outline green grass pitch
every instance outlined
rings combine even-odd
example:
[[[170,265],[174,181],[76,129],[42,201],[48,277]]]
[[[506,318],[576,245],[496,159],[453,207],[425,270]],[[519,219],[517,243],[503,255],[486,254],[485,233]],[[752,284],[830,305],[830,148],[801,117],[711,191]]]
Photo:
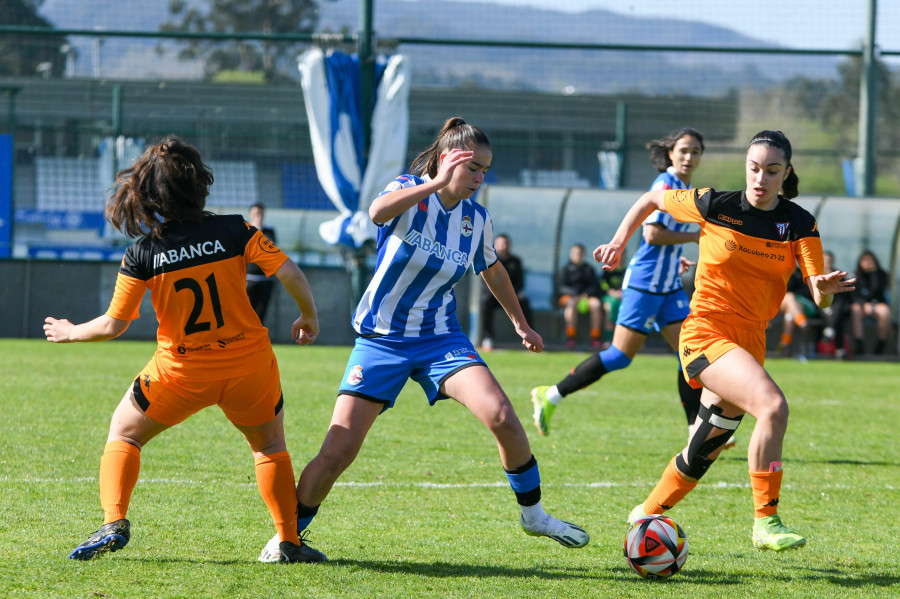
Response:
[[[629,570],[621,553],[627,513],[650,490],[668,460],[683,446],[687,430],[676,393],[674,356],[640,355],[630,367],[565,400],[554,416],[552,436],[538,437],[530,421],[529,388],[556,382],[586,354],[498,351],[485,356],[526,427],[541,469],[544,506],[553,514],[585,526],[593,538],[582,550],[568,550],[549,540],[526,537],[518,527],[516,502],[502,471],[493,439],[471,414],[451,400],[429,408],[418,386],[408,384],[394,408],[378,419],[360,455],[325,501],[311,529],[311,543],[331,558],[326,564],[258,564],[256,556],[275,530],[255,486],[252,457],[242,437],[214,407],[158,437],[143,450],[141,477],[131,502],[132,540],[125,549],[89,562],[68,561],[67,554],[101,523],[96,474],[113,408],[155,347],[152,343],[118,341],[58,346],[39,340],[0,340],[0,597],[543,597],[900,597],[900,440],[900,369],[896,363],[771,360],[768,369],[787,394],[791,412],[784,453],[785,475],[780,511],[787,523],[809,538],[806,548],[781,555],[755,552],[750,543],[752,506],[745,453],[754,420],[749,415],[737,433],[737,448],[724,454],[690,496],[668,514],[685,528],[691,551],[683,571],[665,582],[644,581]],[[298,474],[322,441],[350,348],[277,346],[285,396],[288,445]]]

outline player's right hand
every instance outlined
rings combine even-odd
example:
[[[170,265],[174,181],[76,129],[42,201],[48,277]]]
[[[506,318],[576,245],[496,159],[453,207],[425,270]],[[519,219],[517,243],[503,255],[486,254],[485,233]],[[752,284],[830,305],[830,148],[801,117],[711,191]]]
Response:
[[[474,152],[470,150],[454,149],[450,149],[446,154],[442,154],[437,175],[435,176],[434,181],[444,186],[450,182],[453,172],[457,166],[464,164],[470,161],[474,158]]]
[[[595,260],[603,264],[602,269],[605,270],[612,270],[618,265],[621,258],[622,248],[615,244],[609,243],[598,246],[593,252],[593,256]]]

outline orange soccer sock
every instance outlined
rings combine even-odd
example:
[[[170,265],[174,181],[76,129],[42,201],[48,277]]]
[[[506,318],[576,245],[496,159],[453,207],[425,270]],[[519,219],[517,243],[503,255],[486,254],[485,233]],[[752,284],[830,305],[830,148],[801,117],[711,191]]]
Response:
[[[655,514],[661,514],[675,506],[679,502],[697,485],[697,481],[687,480],[677,469],[675,465],[676,460],[674,456],[670,461],[657,484],[643,504],[644,513],[648,515]]]
[[[601,333],[600,329],[592,328],[590,334],[590,336],[592,340],[596,340],[600,338]]]
[[[754,471],[749,472],[750,476],[755,512],[755,517],[759,518],[776,514],[778,505],[783,473],[779,462],[773,462],[772,469],[778,469],[775,471],[764,471],[760,472]]]
[[[787,347],[791,345],[792,341],[792,334],[790,333],[783,333],[781,337],[780,344],[783,347]]]
[[[576,327],[572,326],[567,326],[566,328],[566,332],[567,338],[572,339],[574,339],[576,335]]]
[[[282,541],[286,541],[299,545],[300,541],[297,530],[297,516],[298,502],[296,492],[294,474],[290,457],[288,451],[281,451],[273,454],[261,456],[255,460],[255,470],[259,491],[271,514],[278,533]]]
[[[807,323],[807,316],[802,312],[794,315],[794,321],[799,328],[804,328]]]
[[[107,443],[100,464],[99,481],[101,506],[104,511],[104,524],[116,521],[126,517],[132,493],[137,482],[140,468],[141,450],[135,446],[125,441],[114,441]]]

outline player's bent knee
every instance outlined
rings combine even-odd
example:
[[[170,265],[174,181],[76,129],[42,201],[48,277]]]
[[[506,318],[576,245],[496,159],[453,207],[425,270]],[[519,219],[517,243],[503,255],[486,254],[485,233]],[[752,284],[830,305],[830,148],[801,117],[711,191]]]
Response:
[[[786,427],[789,415],[789,409],[788,404],[784,396],[779,394],[770,398],[761,405],[756,411],[757,413],[752,415],[759,420],[768,421],[774,423],[779,423]]]

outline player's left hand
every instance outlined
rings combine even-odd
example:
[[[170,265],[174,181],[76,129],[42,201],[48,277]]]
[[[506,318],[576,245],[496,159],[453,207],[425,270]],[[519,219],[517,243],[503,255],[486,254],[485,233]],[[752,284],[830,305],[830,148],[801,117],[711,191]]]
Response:
[[[844,271],[835,271],[818,277],[815,282],[817,288],[822,295],[853,291],[855,287],[856,278],[846,280],[842,280],[848,273]]]
[[[530,351],[536,353],[543,351],[544,345],[541,336],[535,331],[527,326],[517,331],[521,338],[523,346]]]
[[[691,267],[696,265],[696,262],[690,260],[683,256],[680,256],[679,271],[679,275],[683,274],[688,271]]]
[[[292,339],[295,339],[296,343],[302,345],[307,345],[313,343],[316,339],[319,333],[319,325],[316,317],[309,318],[302,316],[295,320],[292,326]]]

